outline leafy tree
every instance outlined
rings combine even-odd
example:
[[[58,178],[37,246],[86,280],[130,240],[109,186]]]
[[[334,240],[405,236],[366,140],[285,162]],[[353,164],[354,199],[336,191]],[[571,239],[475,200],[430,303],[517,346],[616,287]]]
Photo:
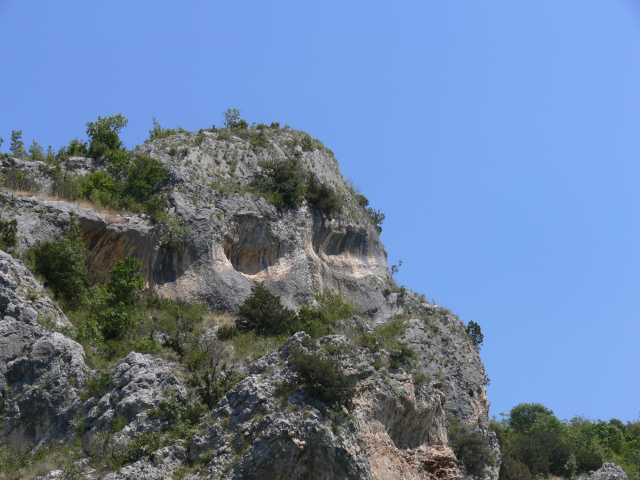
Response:
[[[495,463],[495,459],[492,454],[490,446],[487,438],[471,424],[461,424],[459,419],[450,418],[448,434],[449,444],[458,460],[463,463],[467,472],[472,475],[480,477],[484,475],[486,469]]]
[[[560,433],[561,423],[554,414],[553,411],[545,407],[539,403],[521,403],[510,410],[508,423],[510,428],[517,433],[525,433],[529,434],[538,429],[543,429],[555,433]]]
[[[530,433],[517,435],[514,439],[513,449],[517,458],[525,464],[529,469],[532,475],[547,475],[551,473],[558,475],[564,474],[565,465],[567,462],[571,453],[570,447],[557,435],[541,428],[538,428]]]
[[[88,274],[86,264],[86,252],[82,240],[80,228],[73,223],[69,229],[55,242],[44,242],[31,249],[30,255],[35,272],[45,278],[45,285],[51,289],[57,299],[63,300],[74,306],[80,305],[89,285]]]
[[[24,147],[24,143],[22,140],[22,130],[13,130],[11,135],[11,139],[10,150],[13,156],[19,158],[24,158],[26,152]]]
[[[466,332],[470,337],[474,344],[479,347],[483,344],[484,335],[482,334],[480,325],[472,320],[468,324],[466,328]]]
[[[138,295],[145,283],[144,278],[139,274],[142,264],[140,261],[133,257],[128,257],[116,263],[109,273],[110,279],[106,285],[106,289],[113,297],[113,304],[133,305],[139,297]]]
[[[252,331],[262,336],[273,335],[277,335],[289,332],[291,327],[296,321],[296,316],[295,312],[283,306],[280,301],[279,297],[270,293],[267,288],[260,284],[256,283],[252,288],[251,293],[240,306],[237,314],[236,327],[242,331]]]
[[[121,142],[119,138],[119,134],[124,127],[128,124],[128,120],[121,114],[104,118],[99,116],[97,122],[88,122],[86,132],[90,142],[88,154],[92,157],[97,157],[102,155],[109,150],[119,149],[121,146]]]
[[[42,146],[34,139],[32,142],[32,144],[29,148],[29,154],[32,161],[42,161],[45,159],[44,150]]]
[[[4,142],[4,140],[1,136],[0,139],[0,149],[2,145]]]
[[[235,109],[229,109],[225,112],[223,114],[223,123],[227,128],[231,128],[232,124],[239,119],[240,119],[240,112],[238,109],[234,108]]]

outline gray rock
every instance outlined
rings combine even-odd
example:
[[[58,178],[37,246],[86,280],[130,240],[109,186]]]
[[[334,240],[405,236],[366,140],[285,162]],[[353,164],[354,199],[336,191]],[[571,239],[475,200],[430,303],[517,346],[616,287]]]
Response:
[[[175,365],[170,362],[148,355],[132,352],[114,369],[108,391],[84,405],[85,418],[90,422],[86,425],[91,431],[108,430],[112,429],[114,417],[119,416],[125,418],[126,424],[120,435],[127,437],[132,437],[140,433],[166,428],[162,421],[148,416],[148,410],[159,408],[163,400],[167,400],[167,394],[174,394],[178,400],[186,399],[186,390],[184,386],[174,373]]]
[[[614,463],[604,463],[601,468],[594,472],[591,472],[587,475],[581,475],[577,480],[628,480],[628,476],[621,467]]]
[[[351,343],[345,336],[329,336],[312,343],[302,331],[293,336],[279,349],[254,362],[248,370],[251,375],[234,387],[221,401],[214,412],[212,423],[205,425],[203,434],[195,434],[190,443],[190,457],[194,460],[208,456],[211,460],[202,473],[210,478],[241,479],[296,479],[311,478],[328,479],[419,478],[424,471],[424,462],[430,462],[452,473],[458,472],[453,454],[446,446],[445,414],[440,392],[428,386],[418,387],[410,374],[389,375],[385,380],[370,364],[374,360],[364,351],[339,357],[343,368],[358,378],[357,395],[350,412],[332,409],[308,396],[303,390],[289,389],[282,386],[295,384],[297,374],[288,361],[292,346],[308,350],[324,348],[329,343],[335,345]]]
[[[456,317],[396,287],[387,266],[386,253],[375,228],[343,178],[331,152],[321,146],[305,152],[298,145],[303,133],[284,129],[270,136],[268,147],[254,149],[247,138],[222,139],[218,132],[182,133],[143,144],[137,152],[159,159],[168,166],[173,190],[169,198],[174,224],[158,225],[143,215],[114,215],[71,203],[44,199],[54,188],[46,165],[14,159],[3,159],[1,169],[22,168],[40,184],[39,196],[20,196],[0,189],[0,216],[19,221],[19,253],[61,234],[73,221],[81,226],[84,243],[108,269],[129,254],[141,260],[149,294],[207,303],[213,310],[236,311],[255,281],[262,282],[291,309],[309,301],[314,293],[334,289],[357,307],[361,315],[341,322],[343,329],[366,333],[398,314],[410,316],[403,340],[418,354],[418,369],[375,370],[388,353],[356,349],[345,336],[329,336],[311,343],[302,332],[289,339],[280,349],[242,367],[249,375],[224,397],[190,440],[188,451],[177,443],[118,471],[108,478],[165,478],[183,466],[186,459],[208,463],[196,476],[214,478],[414,478],[457,478],[462,475],[447,444],[446,414],[474,425],[485,434],[499,457],[496,435],[489,431],[486,375],[478,352]],[[181,401],[189,396],[172,363],[132,352],[114,371],[108,390],[78,406],[77,393],[69,392],[59,423],[53,410],[41,409],[44,431],[30,436],[43,441],[67,430],[72,411],[83,415],[90,434],[103,435],[124,418],[127,424],[115,437],[123,444],[141,433],[170,428],[156,413],[150,418],[149,411],[159,409],[168,394]],[[46,331],[39,323],[70,329],[67,319],[43,295],[31,293],[16,300],[15,291],[28,284],[27,275],[10,274],[0,261],[0,312],[4,317],[0,330],[1,405],[12,412],[20,410],[2,384],[35,385],[37,359],[48,358],[57,369],[49,374],[52,385],[82,364],[67,337]],[[246,187],[260,173],[262,161],[281,161],[294,155],[304,167],[337,191],[345,205],[343,213],[329,219],[307,204],[282,212]],[[282,385],[294,384],[297,376],[288,359],[293,345],[314,350],[343,345],[353,353],[336,355],[344,369],[357,377],[357,395],[352,409],[339,413],[312,399],[298,389],[283,393]],[[106,168],[99,160],[73,157],[61,167],[66,175],[80,175]],[[28,438],[18,427],[27,421],[14,413],[3,420],[1,436],[17,432],[13,438]],[[40,398],[22,387],[21,398]],[[497,466],[487,477],[497,479]],[[34,292],[43,292],[34,279]],[[181,154],[168,154],[174,146]]]
[[[58,332],[52,332],[42,326],[68,328],[70,324],[64,315],[46,296],[43,288],[20,262],[4,252],[0,252],[0,316],[0,407],[0,443],[21,450],[55,439],[69,437],[72,433],[71,422],[80,406],[79,395],[85,381],[84,351],[80,345]]]

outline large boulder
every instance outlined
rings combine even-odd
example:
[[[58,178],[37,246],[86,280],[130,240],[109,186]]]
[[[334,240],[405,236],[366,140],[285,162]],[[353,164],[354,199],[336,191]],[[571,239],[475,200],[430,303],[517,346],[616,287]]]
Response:
[[[0,443],[20,450],[59,438],[69,437],[73,433],[71,423],[80,405],[80,395],[86,379],[83,348],[79,344],[62,334],[51,330],[69,328],[70,324],[64,315],[46,295],[42,286],[21,263],[5,252],[0,252]]]

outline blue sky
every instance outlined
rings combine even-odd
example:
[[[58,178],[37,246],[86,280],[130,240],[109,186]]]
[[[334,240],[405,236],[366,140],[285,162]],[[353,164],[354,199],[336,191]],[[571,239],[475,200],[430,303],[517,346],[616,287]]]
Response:
[[[632,420],[640,417],[640,317],[640,6],[632,1],[587,2],[580,0],[495,1],[307,2],[32,1],[0,0],[0,26],[2,50],[0,132],[7,152],[11,130],[22,129],[27,145],[33,140],[57,148],[76,137],[85,138],[86,121],[122,112],[130,121],[122,136],[129,148],[146,139],[154,115],[163,126],[195,130],[221,124],[223,110],[238,107],[249,122],[279,122],[307,131],[334,151],[346,178],[352,177],[375,207],[386,213],[382,236],[392,264],[404,260],[397,281],[451,309],[464,321],[478,321],[486,338],[481,354],[492,382],[488,390],[494,416],[521,402],[540,402],[565,419],[581,413],[591,418]]]

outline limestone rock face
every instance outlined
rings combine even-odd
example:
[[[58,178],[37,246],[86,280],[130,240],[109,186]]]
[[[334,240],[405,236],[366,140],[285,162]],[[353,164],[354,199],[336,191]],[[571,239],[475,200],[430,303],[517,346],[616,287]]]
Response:
[[[44,197],[56,190],[45,164],[9,158],[1,160],[3,174],[22,168],[39,188],[37,197],[0,190],[0,217],[18,220],[20,253],[43,241],[53,240],[75,222],[81,227],[85,246],[108,268],[129,255],[141,260],[149,294],[206,303],[211,309],[234,312],[249,294],[254,282],[261,282],[291,309],[308,302],[314,293],[332,289],[358,308],[359,315],[342,323],[366,333],[401,313],[408,326],[401,339],[418,355],[413,369],[374,369],[380,354],[355,346],[346,336],[332,335],[313,341],[301,332],[291,338],[279,349],[253,362],[245,361],[246,377],[225,395],[196,430],[195,436],[167,445],[106,478],[167,478],[186,465],[199,465],[195,478],[234,479],[378,479],[467,478],[447,445],[447,414],[478,427],[488,438],[498,458],[499,452],[495,436],[489,429],[486,375],[478,351],[456,316],[397,288],[389,271],[385,251],[376,228],[341,174],[333,154],[318,143],[301,148],[301,132],[280,130],[258,148],[250,140],[221,132],[182,133],[143,144],[136,152],[161,160],[170,169],[170,222],[159,225],[146,216],[101,211],[85,206]],[[84,365],[82,347],[60,333],[52,333],[44,326],[64,332],[71,324],[46,296],[42,287],[19,262],[2,252],[0,258],[0,407],[0,442],[23,448],[72,434],[71,421],[76,414],[84,420],[84,441],[96,442],[117,424],[126,424],[115,436],[115,449],[142,434],[170,429],[161,408],[168,395],[178,401],[187,401],[188,387],[172,362],[132,352],[113,369],[106,389],[82,403],[79,392],[92,374]],[[305,202],[299,207],[281,211],[250,188],[265,163],[294,158],[308,171],[335,190],[344,204],[343,212],[330,219]],[[352,353],[337,355],[342,369],[357,377],[357,393],[350,411],[331,409],[294,387],[298,378],[290,358],[292,346],[316,352],[343,348]],[[81,175],[107,167],[98,159],[74,157],[61,166],[64,175]],[[487,478],[498,478],[497,466],[488,472]]]
[[[364,349],[355,356],[340,356],[341,367],[358,378],[357,391],[351,416],[312,400],[304,391],[283,389],[283,385],[295,385],[296,373],[290,362],[291,349],[297,347],[308,353],[330,346],[350,345],[347,337],[336,335],[324,337],[314,342],[302,331],[292,337],[279,349],[251,364],[248,369],[249,376],[226,394],[215,410],[212,424],[206,425],[204,433],[195,435],[190,441],[190,458],[197,459],[210,452],[213,458],[204,469],[210,478],[243,479],[336,479],[428,478],[428,469],[445,471],[452,476],[458,473],[452,452],[446,447],[445,413],[442,393],[428,385],[417,385],[410,373],[391,374],[385,379],[371,366],[373,359]]]
[[[36,445],[53,439],[67,437],[72,433],[70,423],[80,405],[79,396],[85,381],[84,351],[80,345],[58,332],[52,332],[43,326],[63,328],[70,325],[63,313],[51,303],[43,288],[20,262],[0,250],[0,375],[0,438],[3,444],[19,449],[25,449],[30,445]]]
[[[114,369],[108,389],[96,397],[88,400],[83,406],[87,422],[86,427],[93,432],[112,429],[115,416],[121,416],[126,423],[121,435],[130,436],[162,428],[162,421],[148,417],[148,410],[153,408],[158,409],[169,393],[176,396],[178,402],[186,397],[186,391],[181,382],[172,371],[174,366],[169,362],[147,355],[132,352]]]
[[[342,176],[335,158],[324,147],[305,152],[288,148],[296,134],[286,131],[269,141],[269,146],[256,153],[249,141],[236,137],[222,140],[215,133],[181,134],[144,144],[138,151],[162,161],[169,168],[173,190],[170,199],[173,214],[183,228],[180,241],[171,238],[171,229],[154,224],[143,216],[118,216],[99,213],[66,203],[4,193],[0,213],[5,218],[18,219],[21,241],[18,250],[23,251],[40,240],[52,238],[68,224],[74,213],[83,230],[85,245],[109,266],[131,254],[143,262],[145,275],[152,290],[162,295],[206,302],[213,309],[235,310],[249,293],[254,281],[264,282],[270,290],[282,296],[284,305],[295,307],[308,300],[314,292],[334,289],[365,312],[375,314],[385,301],[379,286],[392,283],[386,259],[386,253],[374,226],[357,203]],[[345,203],[344,213],[330,219],[305,204],[299,208],[280,211],[258,195],[247,193],[248,184],[260,173],[262,161],[280,161],[295,155],[302,166],[336,190]],[[17,159],[6,159],[4,171],[12,164],[26,168],[45,194],[51,190],[45,166],[35,167],[32,163]],[[91,159],[72,158],[67,161],[65,173],[72,175],[106,167],[98,161],[91,163]],[[180,156],[170,155],[171,147],[190,146]]]

